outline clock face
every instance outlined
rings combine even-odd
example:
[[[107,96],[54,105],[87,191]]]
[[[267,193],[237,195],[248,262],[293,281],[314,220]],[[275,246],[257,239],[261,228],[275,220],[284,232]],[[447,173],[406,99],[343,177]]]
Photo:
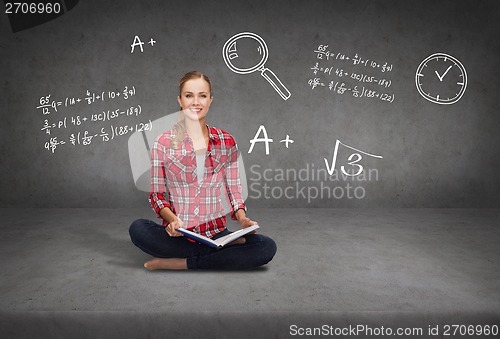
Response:
[[[423,60],[417,69],[415,78],[417,90],[426,99],[434,103],[441,104],[452,104],[458,101],[464,93],[467,85],[467,76],[466,71],[462,64],[455,58],[449,55],[442,53],[436,53]]]

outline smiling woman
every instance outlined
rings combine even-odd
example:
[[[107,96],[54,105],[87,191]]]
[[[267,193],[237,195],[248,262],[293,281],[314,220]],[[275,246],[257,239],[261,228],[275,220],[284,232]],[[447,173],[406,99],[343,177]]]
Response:
[[[206,116],[213,100],[211,82],[204,74],[195,71],[186,74],[180,79],[178,102],[181,109],[177,125],[157,137],[151,151],[151,183],[149,201],[157,216],[163,220],[161,225],[149,220],[141,219],[134,221],[130,227],[129,232],[133,243],[145,252],[155,257],[143,265],[149,270],[162,269],[247,269],[267,264],[274,256],[277,250],[275,242],[269,237],[252,232],[237,239],[222,249],[213,248],[184,237],[177,229],[183,228],[215,240],[231,233],[226,227],[226,214],[221,200],[226,199],[231,209],[230,214],[233,220],[238,220],[243,229],[258,224],[246,216],[247,209],[244,203],[238,165],[238,150],[236,142],[232,135],[221,129],[206,124]]]

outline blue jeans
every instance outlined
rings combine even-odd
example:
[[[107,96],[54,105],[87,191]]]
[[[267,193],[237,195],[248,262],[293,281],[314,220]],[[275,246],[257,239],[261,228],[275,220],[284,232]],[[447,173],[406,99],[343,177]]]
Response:
[[[266,236],[259,234],[248,234],[243,237],[247,240],[244,244],[230,245],[219,249],[210,247],[206,245],[190,241],[185,237],[170,237],[166,232],[165,227],[147,219],[138,219],[133,222],[129,228],[129,232],[132,242],[144,252],[158,258],[187,258],[187,269],[220,269],[224,270],[247,269],[264,265],[271,261],[277,250],[274,240]],[[216,239],[230,233],[227,229],[216,235],[211,239]]]

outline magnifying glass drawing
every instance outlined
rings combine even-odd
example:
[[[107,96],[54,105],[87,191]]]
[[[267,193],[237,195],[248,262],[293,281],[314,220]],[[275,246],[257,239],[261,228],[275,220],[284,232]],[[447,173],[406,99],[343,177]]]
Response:
[[[284,100],[287,100],[291,95],[289,91],[272,71],[264,66],[268,56],[268,49],[264,40],[257,34],[249,32],[242,32],[231,37],[223,46],[223,57],[226,64],[233,72],[240,74],[248,74],[257,71],[268,81]]]

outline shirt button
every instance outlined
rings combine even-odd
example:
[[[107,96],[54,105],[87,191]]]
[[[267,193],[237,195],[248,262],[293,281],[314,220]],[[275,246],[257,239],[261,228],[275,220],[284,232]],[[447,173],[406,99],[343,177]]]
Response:
[[[198,215],[199,211],[199,207],[196,207],[194,210],[194,214],[197,215]]]

